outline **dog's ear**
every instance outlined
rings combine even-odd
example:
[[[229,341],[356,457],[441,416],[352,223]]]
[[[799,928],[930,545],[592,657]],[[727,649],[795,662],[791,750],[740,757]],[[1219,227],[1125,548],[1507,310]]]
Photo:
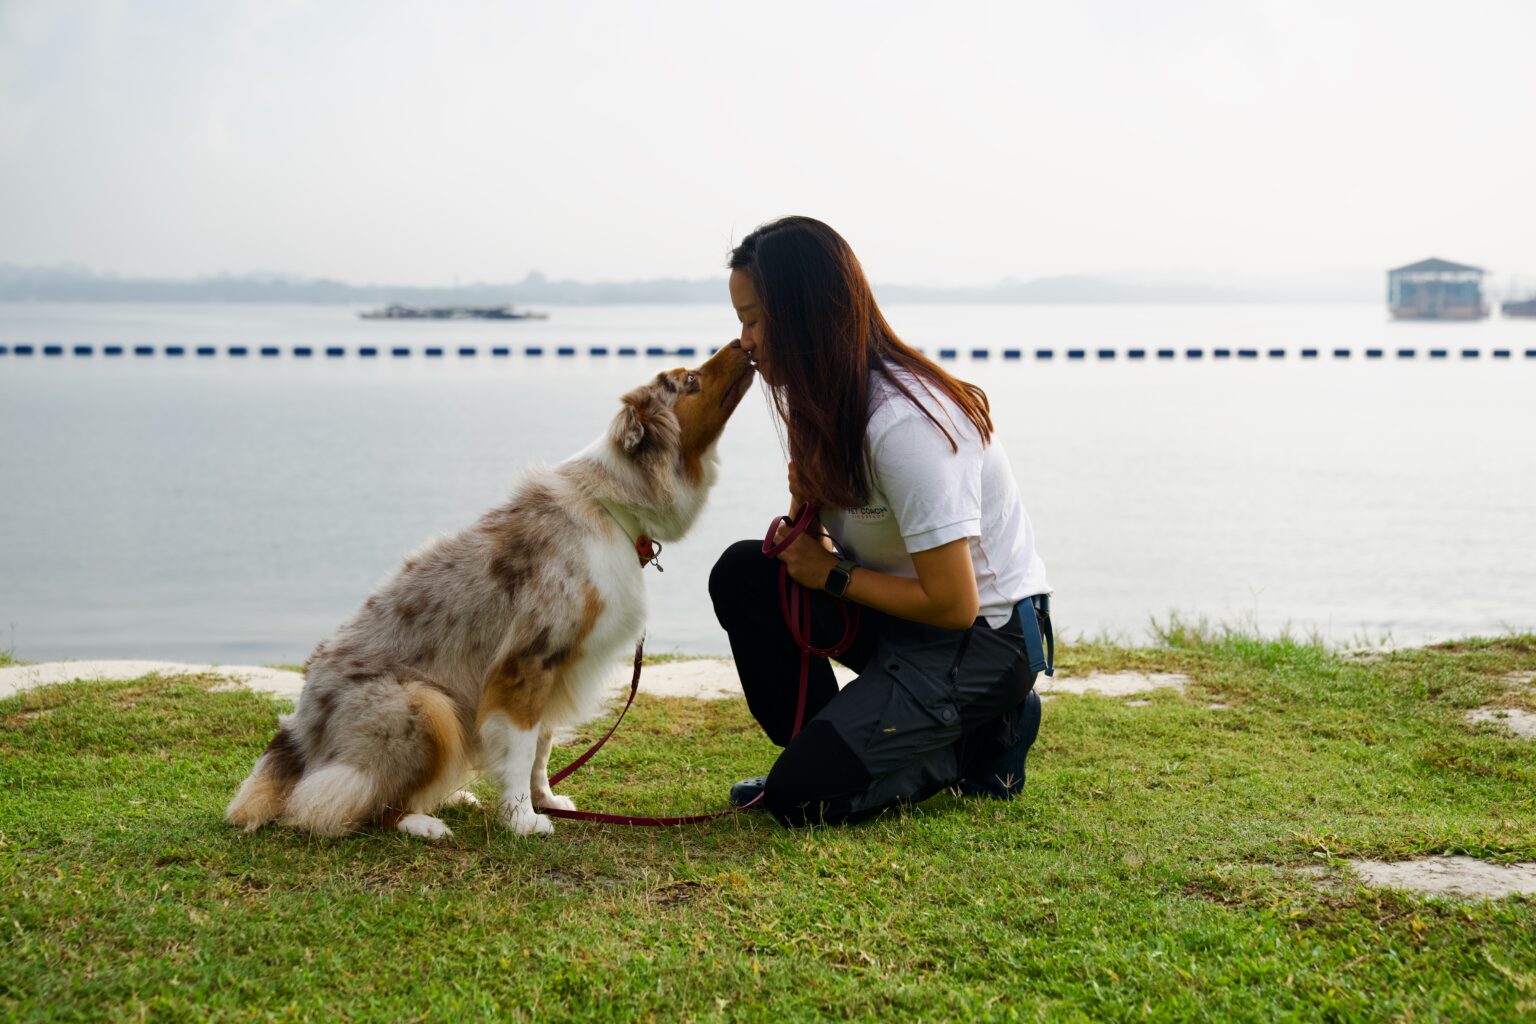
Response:
[[[626,455],[634,455],[644,440],[649,421],[647,413],[645,397],[637,391],[624,396],[620,413],[613,422],[610,434],[612,440]]]

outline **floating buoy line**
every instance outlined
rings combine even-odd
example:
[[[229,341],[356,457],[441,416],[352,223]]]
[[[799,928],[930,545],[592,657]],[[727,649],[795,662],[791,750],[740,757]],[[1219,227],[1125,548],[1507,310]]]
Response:
[[[256,345],[194,346],[176,345],[0,344],[0,357],[87,358],[97,356],[115,358],[345,359],[474,358],[484,355],[494,359],[520,357],[539,358],[551,355],[557,358],[590,357],[694,358],[704,350],[694,346],[587,346],[584,351],[575,346],[523,346],[516,354],[511,346],[374,346]],[[1349,360],[1358,357],[1370,360],[1441,360],[1518,359],[1536,360],[1536,348],[1453,348],[1369,347],[1365,348],[1203,347],[1169,348],[1004,347],[1000,349],[943,347],[935,351],[940,361],[954,361],[964,356],[974,361],[987,361],[995,356],[1005,361],[1120,361],[1286,360]]]

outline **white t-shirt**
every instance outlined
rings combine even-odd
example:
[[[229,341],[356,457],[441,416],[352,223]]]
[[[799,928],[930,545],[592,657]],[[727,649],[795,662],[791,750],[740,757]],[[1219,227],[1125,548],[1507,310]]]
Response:
[[[998,435],[985,445],[965,414],[944,393],[929,394],[919,381],[903,373],[903,382],[946,426],[959,448],[953,452],[943,432],[881,373],[870,376],[870,413],[866,438],[873,478],[866,506],[855,508],[822,508],[820,521],[853,561],[880,572],[912,578],[918,576],[910,556],[968,536],[980,599],[980,613],[994,628],[1006,624],[1018,600],[1050,591],[1044,566],[1035,549],[1034,532]]]

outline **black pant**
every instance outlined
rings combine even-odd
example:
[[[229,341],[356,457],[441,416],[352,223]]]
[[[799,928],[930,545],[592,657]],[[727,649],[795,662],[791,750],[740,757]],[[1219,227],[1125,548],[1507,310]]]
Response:
[[[759,541],[740,541],[726,549],[712,571],[709,588],[718,620],[727,633],[749,708],[772,741],[785,747],[768,777],[763,803],[783,824],[850,823],[867,819],[897,804],[919,802],[988,765],[1011,744],[1017,709],[1034,684],[1017,616],[996,630],[981,619],[969,630],[950,630],[904,620],[861,606],[859,630],[851,647],[839,660],[861,674],[839,692],[826,658],[811,658],[804,727],[791,739],[798,693],[800,653],[782,617],[778,585],[779,561],[762,555]],[[825,648],[836,641],[844,625],[836,599],[821,591],[810,592],[814,643]]]

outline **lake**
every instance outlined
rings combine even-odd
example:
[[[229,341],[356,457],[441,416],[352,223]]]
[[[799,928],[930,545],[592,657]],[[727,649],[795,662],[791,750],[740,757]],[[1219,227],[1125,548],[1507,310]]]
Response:
[[[134,657],[261,663],[300,662],[410,551],[435,533],[460,529],[507,495],[523,466],[569,455],[604,430],[622,392],[679,359],[585,355],[591,346],[696,346],[702,354],[736,336],[725,297],[719,306],[551,307],[547,322],[362,321],[346,306],[0,304],[0,346],[36,345],[37,356],[0,355],[0,645],[23,659]],[[886,316],[910,343],[960,351],[946,367],[988,390],[1051,577],[1058,630],[1140,643],[1168,615],[1320,634],[1334,643],[1410,643],[1536,628],[1536,361],[1536,321],[1390,323],[1382,306],[891,306]],[[650,574],[650,651],[727,653],[704,589],[715,554],[733,539],[759,536],[786,503],[779,443],[760,391],[748,396],[721,440],[722,478],[692,536],[665,549],[665,574]],[[411,358],[357,358],[360,346],[410,347]],[[345,358],[293,358],[297,346],[344,346]],[[280,358],[255,358],[260,345],[280,346]],[[232,344],[254,348],[245,359],[223,355]],[[103,357],[103,345],[127,346],[129,356]],[[1003,347],[1022,348],[1022,360],[1001,360]],[[69,355],[76,344],[98,347],[91,357]],[[164,357],[166,345],[186,346],[185,358]],[[132,357],[137,345],[156,346],[155,357]],[[43,357],[43,345],[65,346],[63,357]],[[445,358],[424,358],[426,346],[445,346]],[[584,354],[555,358],[563,344]]]

